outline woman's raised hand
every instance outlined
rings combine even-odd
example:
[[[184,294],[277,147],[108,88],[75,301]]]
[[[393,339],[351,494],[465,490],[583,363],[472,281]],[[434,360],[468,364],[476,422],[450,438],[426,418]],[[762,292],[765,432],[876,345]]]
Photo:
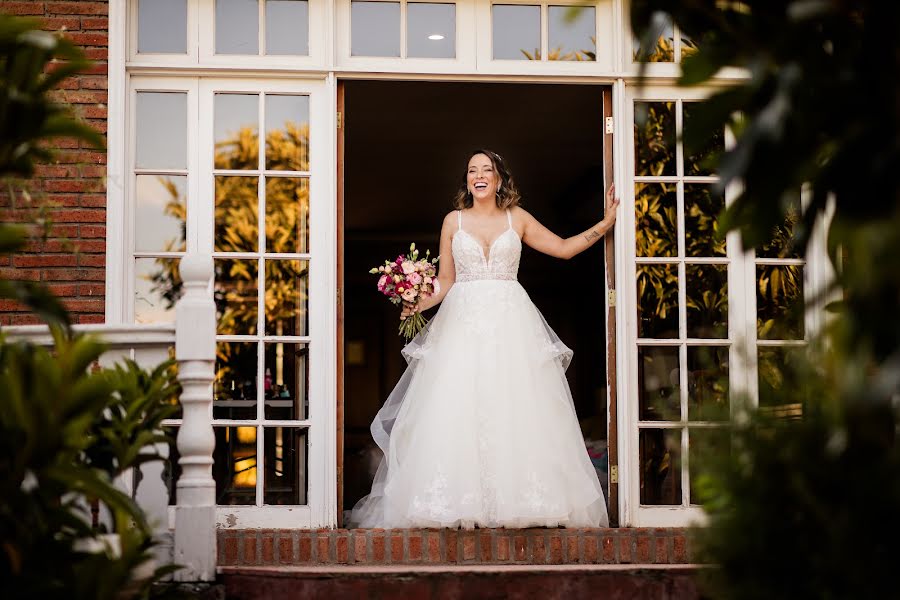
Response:
[[[615,194],[615,186],[613,182],[608,189],[606,194],[605,211],[604,220],[611,224],[615,222],[617,214],[617,209],[620,203],[619,199]]]
[[[404,301],[403,304],[403,308],[401,312],[401,320],[405,320],[409,316],[419,311],[418,305]]]

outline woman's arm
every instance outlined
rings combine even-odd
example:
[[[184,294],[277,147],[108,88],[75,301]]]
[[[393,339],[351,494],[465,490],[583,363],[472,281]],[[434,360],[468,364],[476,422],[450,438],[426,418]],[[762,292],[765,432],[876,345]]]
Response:
[[[418,305],[412,305],[404,302],[401,314],[401,320],[415,312],[421,312],[429,309],[440,303],[455,282],[455,267],[452,255],[451,243],[456,224],[455,212],[451,212],[444,219],[442,226],[439,248],[439,256],[437,281],[439,285],[439,291],[431,296],[421,299]]]
[[[599,240],[614,226],[619,200],[615,195],[614,185],[610,185],[606,195],[605,217],[593,226],[580,234],[563,239],[542,225],[538,220],[525,210],[519,209],[520,214],[524,217],[525,224],[523,236],[523,241],[531,247],[541,252],[557,258],[569,259],[586,250],[592,246]]]

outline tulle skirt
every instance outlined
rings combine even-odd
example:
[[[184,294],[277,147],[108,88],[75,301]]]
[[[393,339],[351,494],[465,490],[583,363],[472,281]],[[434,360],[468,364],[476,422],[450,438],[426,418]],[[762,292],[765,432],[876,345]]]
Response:
[[[428,326],[402,350],[409,366],[372,423],[371,432],[383,455],[370,494],[357,503],[350,516],[351,527],[504,527],[513,528],[538,526],[595,527],[608,525],[606,505],[601,486],[585,447],[564,373],[573,354],[555,335],[518,281],[482,280],[453,284]]]

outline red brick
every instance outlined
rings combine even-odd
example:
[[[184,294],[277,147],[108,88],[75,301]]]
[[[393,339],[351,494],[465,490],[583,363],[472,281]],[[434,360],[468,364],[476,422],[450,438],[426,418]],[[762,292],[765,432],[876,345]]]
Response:
[[[522,561],[526,560],[527,556],[527,542],[525,536],[514,536],[514,560],[518,561]]]
[[[475,560],[477,555],[477,550],[476,539],[474,531],[466,531],[462,533],[462,559],[465,561]]]
[[[579,551],[579,536],[572,534],[568,534],[566,540],[566,557],[567,563],[580,563],[581,559]]]
[[[83,254],[78,254],[78,265],[84,267],[105,267],[105,255],[101,254]]]
[[[106,238],[106,229],[105,225],[82,225],[79,231],[80,237],[87,238]],[[71,233],[70,236],[75,234]],[[58,227],[56,224],[54,227]]]
[[[62,2],[52,3],[46,5],[47,14],[69,14],[92,15],[104,15],[108,14],[108,4],[104,2]]]
[[[65,36],[78,46],[87,47],[91,46],[95,47],[99,46],[103,47],[108,46],[108,35],[105,33],[67,33]]]
[[[666,537],[660,536],[656,538],[655,553],[655,563],[660,564],[668,563],[668,549],[667,551],[668,541]]]
[[[636,559],[638,563],[645,564],[651,562],[651,538],[648,536],[639,536],[636,541],[636,548],[637,552]]]
[[[296,560],[301,563],[308,563],[312,562],[313,546],[313,534],[302,532],[301,531],[298,542],[298,553]]]
[[[75,322],[82,324],[101,324],[105,322],[105,316],[102,314],[84,314],[80,315],[75,315]]]
[[[614,538],[605,535],[602,539],[602,560],[604,563],[611,564],[616,562],[615,556],[616,552]]]
[[[446,558],[447,562],[453,564],[458,562],[458,533],[454,530],[449,530],[445,532]]]
[[[108,30],[109,22],[108,18],[102,17],[83,17],[81,20],[81,26],[83,30]]]
[[[632,539],[631,535],[624,535],[619,538],[619,563],[628,564],[632,562]]]
[[[684,534],[676,534],[673,539],[673,559],[675,563],[683,564],[688,562],[688,557],[686,549],[686,538]]]
[[[401,563],[403,560],[403,538],[401,533],[395,531],[390,534],[390,560],[394,563]]]
[[[263,534],[262,541],[261,562],[264,564],[270,564],[274,562],[274,534],[269,533],[267,534]]]
[[[435,531],[429,531],[426,535],[427,548],[426,549],[426,560],[431,563],[438,563],[442,561],[441,552],[441,538],[439,532]]]
[[[408,559],[411,561],[420,561],[423,557],[423,535],[421,531],[415,530],[409,532],[408,537]]]
[[[534,564],[543,564],[547,562],[546,547],[543,535],[541,534],[530,536],[531,548],[531,559]]]
[[[366,563],[368,558],[367,553],[367,546],[366,531],[361,529],[353,530],[354,562],[362,563]]]
[[[74,254],[46,254],[42,255],[31,255],[15,256],[12,264],[16,267],[43,267],[66,266],[75,266],[78,260]]]
[[[253,565],[257,564],[257,541],[255,535],[251,533],[247,535],[243,538],[242,550],[243,550],[242,564],[249,565]]]
[[[104,210],[88,209],[63,209],[50,211],[49,215],[51,220],[55,222],[74,223],[105,223],[106,219],[106,214]]]
[[[377,532],[372,534],[372,561],[378,563],[383,563],[386,559],[386,535],[382,532]]]
[[[294,562],[293,549],[293,540],[287,535],[283,535],[278,538],[278,546],[279,562],[282,564],[290,564]]]
[[[231,536],[225,538],[224,551],[224,560],[226,565],[233,565],[237,563],[238,553],[238,538]]]
[[[336,561],[340,564],[347,564],[349,561],[349,540],[347,535],[340,535],[336,541]]]
[[[42,29],[49,31],[56,31],[65,30],[69,31],[81,29],[81,20],[77,17],[46,17],[41,20]]]
[[[492,537],[490,530],[480,530],[477,535],[476,539],[478,540],[480,561],[484,563],[491,563],[493,558]]]
[[[496,558],[498,562],[505,562],[510,560],[510,536],[503,534],[496,536],[497,548],[497,556]]]
[[[599,562],[598,540],[595,535],[588,534],[583,538],[584,550],[584,562],[590,564],[595,564]]]
[[[12,15],[44,15],[44,7],[41,2],[30,1],[20,2],[4,1],[2,4],[2,8],[4,13]]]
[[[552,564],[560,564],[564,562],[562,537],[560,533],[551,533],[549,540],[549,562]]]
[[[316,537],[316,560],[320,563],[326,564],[335,561],[330,551],[330,542],[331,536],[327,533],[319,532]]]

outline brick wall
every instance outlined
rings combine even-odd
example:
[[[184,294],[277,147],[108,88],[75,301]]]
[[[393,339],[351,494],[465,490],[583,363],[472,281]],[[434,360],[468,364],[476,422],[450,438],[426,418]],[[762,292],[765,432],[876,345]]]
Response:
[[[265,529],[219,530],[217,534],[218,565],[222,566],[301,565],[519,564],[682,564],[690,562],[691,556],[687,531],[678,528],[562,529],[552,528],[528,529],[481,529],[468,531],[444,529],[357,529],[281,530]]]
[[[45,218],[51,224],[46,229],[47,237],[30,244],[27,254],[15,256],[12,260],[0,257],[0,277],[43,281],[64,300],[75,323],[95,323],[104,321],[106,210],[105,175],[106,154],[74,141],[62,139],[55,142],[56,155],[53,163],[39,166],[35,178],[26,184],[31,198],[21,196],[11,199],[4,189],[0,196],[0,209],[3,221],[31,222]],[[0,4],[0,12],[42,19],[46,30],[60,32],[78,44],[95,64],[90,71],[63,83],[60,90],[55,93],[58,100],[71,105],[76,113],[101,132],[106,132],[107,107],[108,3],[95,1],[5,1]],[[13,303],[0,301],[0,325],[34,323],[35,319]]]

